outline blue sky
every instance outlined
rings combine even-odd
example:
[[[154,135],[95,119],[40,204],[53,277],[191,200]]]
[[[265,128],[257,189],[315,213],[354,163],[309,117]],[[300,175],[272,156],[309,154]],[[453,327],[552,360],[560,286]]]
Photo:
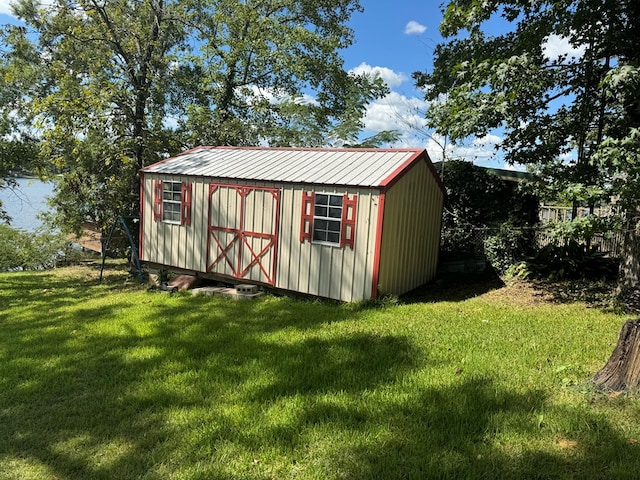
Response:
[[[437,29],[442,16],[438,1],[398,0],[361,0],[364,11],[353,15],[350,25],[356,35],[354,44],[342,52],[347,70],[380,74],[392,91],[388,96],[370,105],[365,121],[367,135],[383,130],[395,129],[401,132],[401,138],[395,146],[427,148],[432,159],[437,162],[442,156],[441,147],[425,126],[424,113],[428,107],[421,92],[415,88],[411,74],[418,70],[427,70],[431,68],[433,50],[441,38]],[[466,144],[449,148],[449,155],[465,158],[481,165],[504,168],[501,158],[494,156],[494,146],[500,143],[499,132],[482,139],[471,139]],[[566,51],[570,48],[562,38],[549,39],[548,49],[550,58]],[[9,0],[0,0],[0,23],[15,21],[9,14]]]
[[[427,147],[434,162],[442,158],[441,140],[425,127],[424,114],[428,107],[421,92],[416,89],[412,77],[413,72],[431,69],[434,47],[442,40],[438,29],[442,16],[438,2],[407,0],[382,1],[362,0],[364,12],[355,14],[350,24],[355,34],[355,44],[344,51],[345,67],[356,72],[368,71],[381,75],[392,91],[390,95],[370,106],[365,122],[369,134],[385,129],[396,129],[403,134],[396,147]],[[502,167],[502,161],[494,156],[494,146],[500,140],[496,134],[482,139],[473,139],[460,146],[448,148],[448,155],[466,158],[476,163],[496,167]]]
[[[433,52],[437,44],[442,41],[438,28],[442,17],[439,2],[410,0],[378,1],[374,0],[361,0],[365,12],[355,14],[350,24],[355,34],[355,44],[344,52],[345,68],[357,71],[368,71],[380,74],[392,90],[390,95],[370,106],[365,121],[369,134],[385,129],[395,129],[402,132],[402,138],[397,146],[418,147],[427,148],[433,161],[442,159],[441,140],[425,127],[424,112],[429,108],[421,92],[415,88],[411,74],[416,71],[430,70],[432,66]],[[481,138],[470,139],[462,145],[447,146],[448,158],[463,158],[480,165],[502,168],[524,169],[520,166],[506,166],[494,147],[502,142],[498,131]],[[544,51],[548,59],[555,59],[564,54],[577,57],[582,55],[584,49],[572,47],[566,38],[551,35],[544,45]],[[498,16],[485,24],[488,33],[499,35],[512,28]]]

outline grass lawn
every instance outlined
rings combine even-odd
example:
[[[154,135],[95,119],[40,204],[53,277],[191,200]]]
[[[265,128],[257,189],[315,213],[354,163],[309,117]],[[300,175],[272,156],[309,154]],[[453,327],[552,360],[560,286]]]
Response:
[[[576,478],[636,478],[640,469],[640,405],[638,397],[593,392],[587,379],[605,363],[613,349],[623,317],[581,304],[547,302],[523,283],[472,295],[455,289],[432,294],[427,291],[395,306],[373,307],[305,301],[268,296],[253,302],[152,292],[128,282],[114,266],[104,284],[98,284],[95,267],[78,267],[51,271],[0,274],[0,479],[193,479]]]

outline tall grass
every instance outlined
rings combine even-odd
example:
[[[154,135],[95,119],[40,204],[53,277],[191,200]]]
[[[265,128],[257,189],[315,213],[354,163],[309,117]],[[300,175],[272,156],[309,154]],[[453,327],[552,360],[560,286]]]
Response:
[[[509,296],[488,294],[454,301],[430,299],[377,308],[364,305],[339,305],[268,296],[252,303],[221,298],[157,293],[124,283],[124,277],[114,270],[105,285],[96,283],[96,270],[84,269],[0,274],[0,479],[277,479],[482,478],[635,478],[640,468],[640,407],[636,398],[593,392],[587,381],[611,353],[623,318],[578,304],[510,305]]]

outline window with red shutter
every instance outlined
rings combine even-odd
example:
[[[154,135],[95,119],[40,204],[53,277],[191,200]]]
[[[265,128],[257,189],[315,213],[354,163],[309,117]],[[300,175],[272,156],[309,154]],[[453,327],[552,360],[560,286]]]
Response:
[[[166,181],[156,180],[154,183],[154,203],[153,212],[155,221],[161,221],[165,223],[184,225],[191,226],[192,198],[192,184],[172,181]]]
[[[192,183],[183,183],[181,189],[181,225],[191,226],[192,197]]]
[[[154,221],[162,220],[162,213],[163,191],[163,182],[160,180],[156,180],[154,183]]]
[[[350,200],[348,194],[345,194],[343,199],[342,220],[342,224],[340,244],[341,247],[349,246],[353,250],[354,246],[356,221],[357,195],[353,195]]]
[[[300,231],[300,242],[306,241],[334,246],[354,248],[357,200],[357,195],[353,195],[350,199],[348,194],[340,195],[331,193],[315,192],[302,192],[302,213]]]
[[[300,231],[300,242],[302,243],[306,240],[310,242],[312,241],[313,220],[314,212],[314,192],[308,192],[302,191],[302,211]]]

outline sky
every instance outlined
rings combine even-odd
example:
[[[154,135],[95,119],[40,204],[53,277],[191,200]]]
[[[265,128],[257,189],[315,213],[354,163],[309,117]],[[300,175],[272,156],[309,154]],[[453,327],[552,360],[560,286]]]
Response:
[[[360,0],[365,11],[354,14],[349,25],[353,29],[355,38],[354,44],[342,52],[346,69],[357,73],[368,72],[380,75],[391,90],[390,94],[370,105],[365,118],[365,136],[384,130],[399,130],[401,137],[394,147],[427,148],[433,161],[441,160],[442,152],[436,137],[429,136],[430,132],[425,125],[424,113],[428,106],[421,91],[415,88],[411,73],[431,69],[434,48],[441,40],[438,29],[442,16],[439,5],[441,1],[427,0]],[[472,139],[463,145],[449,148],[448,155],[463,158],[479,165],[501,168],[521,168],[505,165],[494,147],[500,143],[500,133],[481,138]],[[549,57],[554,57],[571,49],[563,38],[549,38],[547,49]],[[0,24],[15,20],[10,15],[9,0],[0,0]]]
[[[390,1],[361,0],[364,12],[355,14],[350,23],[355,35],[355,44],[343,52],[346,69],[358,72],[367,71],[380,74],[391,90],[390,94],[369,107],[365,121],[367,133],[372,134],[385,129],[398,129],[402,135],[397,147],[418,147],[427,149],[433,161],[442,160],[442,148],[437,144],[443,140],[427,129],[424,114],[428,107],[423,95],[415,86],[411,74],[416,71],[429,71],[432,66],[434,48],[442,41],[438,28],[442,18],[439,1],[397,0]],[[495,132],[482,138],[469,139],[465,144],[447,147],[447,158],[462,158],[479,165],[497,168],[524,170],[520,165],[506,165],[495,147],[501,143],[500,132]],[[565,54],[578,57],[582,54],[582,50],[571,47],[567,39],[551,35],[543,48],[547,57],[553,59]],[[493,20],[485,27],[489,33],[499,34],[506,28],[506,23]]]
[[[442,140],[426,127],[425,115],[428,105],[422,92],[416,88],[411,74],[416,71],[428,71],[432,68],[433,52],[437,44],[442,41],[438,28],[442,17],[439,1],[397,0],[391,1],[361,0],[364,11],[353,16],[350,26],[354,31],[355,43],[343,53],[346,69],[356,72],[367,71],[377,73],[385,80],[392,92],[386,97],[370,105],[365,118],[366,133],[372,134],[382,130],[398,130],[402,135],[396,147],[426,148],[434,162],[442,159]],[[470,139],[462,145],[447,147],[447,157],[463,158],[480,165],[496,168],[519,168],[505,165],[500,154],[496,154],[495,146],[500,143],[500,135],[493,134],[482,138]]]

